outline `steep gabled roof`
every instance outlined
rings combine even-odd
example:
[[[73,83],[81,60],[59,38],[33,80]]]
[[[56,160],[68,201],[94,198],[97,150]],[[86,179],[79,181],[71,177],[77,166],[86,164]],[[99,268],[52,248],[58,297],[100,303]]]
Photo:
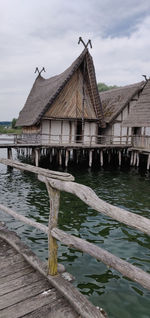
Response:
[[[123,125],[125,126],[132,127],[150,127],[150,80],[148,80],[144,87],[142,92],[135,106],[133,107],[126,120],[123,121]]]
[[[116,118],[120,113],[126,106],[133,97],[139,92],[140,92],[143,87],[145,83],[144,81],[140,82],[135,84],[129,85],[122,87],[109,90],[110,91],[101,92],[100,95],[101,100],[104,114],[104,119],[106,123],[110,123],[114,120],[116,119]]]
[[[38,124],[40,120],[49,109],[76,71],[81,65],[85,60],[85,72],[88,89],[96,115],[96,117],[100,122],[102,127],[104,126],[103,113],[97,86],[94,67],[92,58],[89,53],[87,47],[76,60],[72,64],[72,65],[59,75],[46,79],[39,75],[36,79],[28,97],[24,107],[20,113],[16,125],[19,126],[30,126]]]

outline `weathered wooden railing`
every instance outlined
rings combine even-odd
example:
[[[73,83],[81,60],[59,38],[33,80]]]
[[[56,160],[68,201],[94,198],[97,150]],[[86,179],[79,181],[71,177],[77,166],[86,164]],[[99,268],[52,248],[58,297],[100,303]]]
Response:
[[[90,135],[86,134],[84,136],[80,135],[72,136],[72,137],[66,134],[67,135],[44,134],[38,133],[40,134],[29,134],[31,135],[25,134],[19,135],[15,134],[11,134],[3,135],[5,134],[0,134],[0,144],[5,142],[9,143],[8,142],[16,144],[26,144],[53,145],[53,144],[60,145],[70,144],[69,145],[79,144],[87,146],[100,145],[123,145],[141,148],[150,150],[150,136],[146,135],[145,136],[141,135],[140,136],[132,135],[115,136],[113,135],[98,135],[94,134]]]
[[[17,139],[19,135],[15,134],[8,133],[6,134],[0,134],[0,143],[8,142],[7,143],[9,142],[10,143],[17,143]]]
[[[144,136],[140,135],[142,136],[138,136],[134,135],[132,139],[132,146],[136,148],[136,147],[139,148],[150,150],[150,136],[146,135]]]
[[[101,248],[80,238],[75,237],[66,233],[58,228],[57,225],[59,210],[60,191],[63,191],[71,193],[75,195],[92,208],[101,213],[142,232],[150,236],[150,220],[146,218],[107,203],[98,197],[92,189],[84,185],[80,184],[74,182],[74,178],[70,174],[46,170],[46,169],[39,168],[14,161],[6,159],[0,159],[0,163],[22,170],[33,172],[38,174],[38,179],[46,184],[50,201],[50,206],[49,225],[47,228],[46,226],[33,221],[23,216],[18,214],[11,209],[0,204],[0,210],[1,210],[24,222],[41,230],[48,234],[49,249],[48,266],[48,273],[52,276],[57,275],[57,239],[70,247],[68,248],[74,248],[86,253],[99,260],[118,271],[123,275],[136,282],[149,290],[150,290],[150,275],[139,268],[121,259]],[[100,316],[88,315],[84,312],[81,312],[83,317],[102,317]]]
[[[23,143],[33,144],[32,143],[38,144],[49,145],[54,144],[59,145],[68,144],[70,145],[79,144],[87,146],[91,146],[96,144],[109,145],[131,145],[132,140],[132,136],[122,135],[124,136],[103,135],[99,135],[95,134],[89,135],[89,134],[69,136],[68,134],[64,135],[60,134],[49,134],[43,133],[45,134],[38,133],[40,134],[24,134],[20,136],[17,137],[16,142],[20,144]]]

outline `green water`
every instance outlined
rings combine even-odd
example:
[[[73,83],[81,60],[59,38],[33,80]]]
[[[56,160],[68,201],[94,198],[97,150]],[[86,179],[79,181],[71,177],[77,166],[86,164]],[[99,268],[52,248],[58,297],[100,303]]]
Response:
[[[150,317],[150,307],[149,300],[150,292],[143,288],[139,285],[127,279],[117,272],[89,256],[77,251],[69,249],[63,245],[59,245],[59,262],[64,264],[68,272],[72,273],[76,277],[75,285],[96,305],[104,308],[108,314],[109,318],[146,318]],[[61,199],[59,217],[59,225],[60,229],[85,239],[99,246],[150,273],[150,237],[130,228],[96,212],[74,196],[66,193],[61,193]],[[139,174],[137,170],[123,171],[118,170],[114,171],[108,171],[98,170],[93,171],[82,169],[67,170],[74,175],[77,182],[90,186],[97,194],[101,198],[112,204],[122,207],[146,217],[150,219],[150,177]],[[47,225],[49,213],[49,204],[47,192],[44,184],[38,181],[34,174],[8,169],[6,166],[0,165],[0,203],[6,205],[24,215]],[[47,237],[39,231],[12,219],[12,218],[1,213],[1,220],[6,221],[9,228],[15,229],[21,237],[33,250],[37,255],[43,259],[47,259]],[[0,157],[6,156],[5,150],[1,150]]]

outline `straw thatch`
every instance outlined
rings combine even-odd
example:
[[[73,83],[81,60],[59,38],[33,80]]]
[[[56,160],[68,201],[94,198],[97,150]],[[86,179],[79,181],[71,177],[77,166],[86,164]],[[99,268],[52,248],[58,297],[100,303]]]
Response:
[[[51,108],[54,103],[66,86],[75,73],[76,71],[80,69],[80,73],[84,74],[83,76],[93,109],[95,114],[95,119],[99,120],[101,127],[105,125],[103,117],[103,113],[97,86],[96,82],[95,71],[92,58],[89,53],[87,47],[75,61],[74,61],[72,65],[61,74],[48,79],[44,79],[40,74],[36,79],[29,95],[26,102],[24,107],[20,113],[16,125],[19,126],[30,126],[37,125],[43,117]],[[55,117],[63,118],[64,113],[63,110],[59,109],[59,114]],[[93,119],[93,116],[90,118]]]
[[[138,83],[114,89],[108,90],[110,91],[101,92],[100,95],[101,100],[104,113],[104,118],[106,123],[112,123],[121,112],[128,104],[134,97],[135,95],[141,91],[145,82],[143,81]]]
[[[125,126],[132,127],[150,127],[150,80],[148,80],[148,81],[144,87],[138,100],[135,106],[134,106],[126,120],[123,121],[123,125]]]

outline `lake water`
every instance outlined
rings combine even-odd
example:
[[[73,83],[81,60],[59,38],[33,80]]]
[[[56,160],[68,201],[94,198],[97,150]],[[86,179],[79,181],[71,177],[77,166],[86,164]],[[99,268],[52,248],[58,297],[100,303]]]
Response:
[[[76,279],[74,284],[78,287],[81,292],[87,295],[88,299],[96,305],[104,308],[108,314],[109,318],[150,318],[150,292],[143,288],[139,285],[125,278],[115,270],[108,268],[104,264],[81,252],[69,249],[63,245],[59,244],[59,262],[64,264],[68,272],[74,275]],[[150,273],[150,237],[128,227],[98,213],[86,205],[74,196],[66,193],[62,193],[59,216],[59,228],[67,232],[88,240],[97,245]],[[97,194],[101,198],[112,204],[125,208],[140,215],[150,218],[150,180],[149,176],[142,175],[136,170],[121,171],[120,169],[114,171],[104,170],[72,169],[68,168],[68,172],[72,173],[75,177],[76,182],[90,186]],[[12,170],[0,164],[0,203],[5,205],[20,213],[37,221],[47,225],[49,214],[49,204],[47,191],[44,184],[38,181],[34,174],[17,170]],[[35,253],[44,260],[47,259],[47,236],[37,230],[12,219],[11,217],[1,213],[0,219],[7,222],[8,227],[17,231],[23,241],[30,246]],[[6,157],[6,150],[0,150],[0,157]],[[13,156],[14,160],[16,156],[15,150]]]

